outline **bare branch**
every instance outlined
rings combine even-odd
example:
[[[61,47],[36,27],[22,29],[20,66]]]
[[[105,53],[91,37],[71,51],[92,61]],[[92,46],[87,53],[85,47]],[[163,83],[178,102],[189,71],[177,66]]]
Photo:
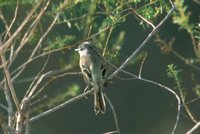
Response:
[[[60,15],[65,7],[68,3],[70,1],[66,0],[65,0],[60,8],[57,13],[55,17],[54,18],[54,19],[48,28],[44,34],[43,32],[43,34],[39,40],[37,44],[31,54],[27,61],[28,62],[30,62],[34,56],[38,49],[41,45],[41,44],[47,35],[53,27],[55,24]],[[25,65],[13,78],[12,80],[16,79],[23,71],[25,69]]]
[[[102,134],[119,134],[118,131],[109,131],[111,132],[106,132]]]
[[[16,49],[14,53],[10,58],[10,63],[9,67],[10,67],[12,63],[15,59],[17,55],[18,55],[20,51],[25,45],[29,40],[31,36],[35,30],[35,27],[38,25],[39,21],[41,18],[43,14],[47,8],[50,3],[50,0],[48,0],[44,7],[42,8],[40,12],[32,23],[27,30],[24,35],[22,39],[21,38],[21,42],[17,49]]]
[[[4,64],[3,70],[4,68],[4,73],[8,88],[9,88],[9,92],[10,91],[16,107],[19,113],[20,109],[19,106],[19,102],[16,94],[15,91],[13,84],[11,80],[11,78],[7,65],[5,63],[6,61],[4,56],[3,53],[0,53],[0,58],[2,62],[2,64]],[[2,46],[1,37],[0,38],[0,48]],[[6,90],[8,90],[7,87]]]
[[[68,100],[61,104],[55,107],[44,112],[29,119],[30,122],[32,122],[41,118],[48,115],[49,114],[54,112],[72,103],[73,102],[74,102],[80,99],[85,97],[93,92],[92,90],[89,90],[85,92],[69,100]]]
[[[154,30],[155,28],[154,24],[150,22],[141,15],[134,10],[136,9],[133,9],[133,8],[129,6],[130,10],[135,14],[142,20],[152,27]]]
[[[13,108],[11,97],[9,91],[10,90],[6,90],[8,89],[2,87],[2,85],[0,85],[1,88],[3,89],[5,96],[7,104],[7,105],[8,106],[3,109],[7,109],[8,115],[8,126],[11,127],[12,126],[12,122]],[[4,107],[3,105],[2,108]]]
[[[144,62],[147,56],[147,53],[145,53],[145,55],[142,61],[140,66],[139,75],[138,74],[139,78],[141,78],[142,69],[143,69]]]
[[[179,120],[180,116],[180,113],[181,101],[178,95],[173,90],[168,87],[156,82],[146,79],[141,77],[141,75],[137,76],[129,72],[123,70],[119,70],[126,74],[130,75],[131,76],[135,79],[141,80],[155,85],[160,87],[163,88],[168,91],[175,96],[175,97],[177,101],[177,115],[176,120],[172,133],[173,134],[175,133]],[[115,66],[114,65],[110,63],[111,66],[115,68],[117,67]],[[140,72],[139,74],[141,74]]]
[[[4,39],[8,38],[7,37],[7,35],[11,36],[11,35],[10,31],[16,19],[18,11],[19,5],[19,0],[17,0],[17,4],[15,10],[14,16],[10,25],[7,29]]]
[[[103,57],[106,53],[106,51],[109,39],[110,39],[111,34],[113,30],[113,25],[109,30],[109,31],[106,41],[103,51],[103,55],[102,53]]]
[[[173,134],[175,133],[179,120],[180,116],[180,113],[181,101],[178,95],[177,95],[175,91],[174,91],[168,87],[156,82],[143,78],[139,78],[138,76],[138,79],[144,81],[155,85],[165,89],[166,90],[175,96],[177,101],[177,115],[176,120],[172,133]]]
[[[48,56],[45,63],[44,64],[43,68],[41,70],[37,75],[33,81],[30,85],[29,89],[27,91],[25,96],[23,97],[26,98],[26,97],[30,100],[33,95],[33,94],[37,88],[38,86],[45,77],[53,71],[48,72],[44,74],[41,73],[44,71],[44,70],[48,62],[49,58],[49,56]]]
[[[199,123],[195,123],[197,124],[193,126],[191,130],[190,128],[189,132],[188,130],[186,134],[194,134],[194,133],[200,126],[200,122],[197,122]]]
[[[115,111],[115,109],[111,101],[108,96],[104,93],[105,98],[107,101],[110,107],[114,118],[116,129],[116,131],[112,131],[119,134],[120,134],[120,130],[118,120],[117,115]],[[108,134],[107,132],[106,134]]]
[[[110,79],[111,79],[119,73],[120,71],[121,70],[128,64],[130,60],[134,58],[136,54],[140,53],[139,52],[146,44],[158,30],[163,23],[168,19],[173,12],[175,8],[174,4],[171,2],[171,0],[170,1],[172,7],[168,14],[162,19],[164,20],[161,20],[159,24],[151,31],[147,37],[140,45],[131,55],[132,56],[130,56],[125,60],[127,61],[124,61],[122,65],[112,74],[107,78]]]
[[[0,47],[0,53],[5,49],[9,47],[11,44],[11,43],[16,36],[17,36],[27,23],[28,22],[35,11],[44,0],[40,0],[34,7],[24,20],[18,28],[6,42],[1,46]]]
[[[8,112],[8,108],[4,105],[0,103],[0,107]]]

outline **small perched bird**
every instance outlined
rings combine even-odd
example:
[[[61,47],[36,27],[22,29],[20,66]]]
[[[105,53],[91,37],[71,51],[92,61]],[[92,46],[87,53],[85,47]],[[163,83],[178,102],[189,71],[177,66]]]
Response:
[[[106,109],[106,105],[103,92],[103,88],[105,87],[106,83],[107,76],[107,72],[106,68],[107,64],[103,57],[98,53],[96,48],[91,42],[87,42],[87,41],[79,45],[77,49],[75,49],[76,52],[77,50],[80,56],[79,65],[81,69],[83,76],[84,80],[86,83],[88,87],[88,89],[93,89],[94,91],[94,110],[96,114],[101,113],[105,113]]]

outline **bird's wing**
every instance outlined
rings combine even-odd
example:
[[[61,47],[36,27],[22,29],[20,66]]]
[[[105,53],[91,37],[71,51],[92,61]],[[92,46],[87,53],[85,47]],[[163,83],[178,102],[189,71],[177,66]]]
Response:
[[[83,75],[85,78],[83,79],[86,79],[88,81],[92,81],[92,77],[91,72],[88,67],[84,66],[86,65],[81,64]]]
[[[101,65],[102,78],[105,80],[107,76],[107,72],[106,65],[105,64],[101,64]]]

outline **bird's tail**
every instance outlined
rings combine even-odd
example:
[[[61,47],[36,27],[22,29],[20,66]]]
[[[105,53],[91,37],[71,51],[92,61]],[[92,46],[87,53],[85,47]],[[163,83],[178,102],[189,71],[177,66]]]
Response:
[[[100,113],[104,114],[106,111],[106,105],[103,92],[102,89],[98,88],[100,89],[96,89],[94,92],[94,110],[96,114]]]

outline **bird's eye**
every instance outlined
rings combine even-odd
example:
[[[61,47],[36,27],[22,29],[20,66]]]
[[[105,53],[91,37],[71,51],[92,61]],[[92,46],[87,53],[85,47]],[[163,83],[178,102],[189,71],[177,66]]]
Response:
[[[84,48],[80,48],[81,52]]]

